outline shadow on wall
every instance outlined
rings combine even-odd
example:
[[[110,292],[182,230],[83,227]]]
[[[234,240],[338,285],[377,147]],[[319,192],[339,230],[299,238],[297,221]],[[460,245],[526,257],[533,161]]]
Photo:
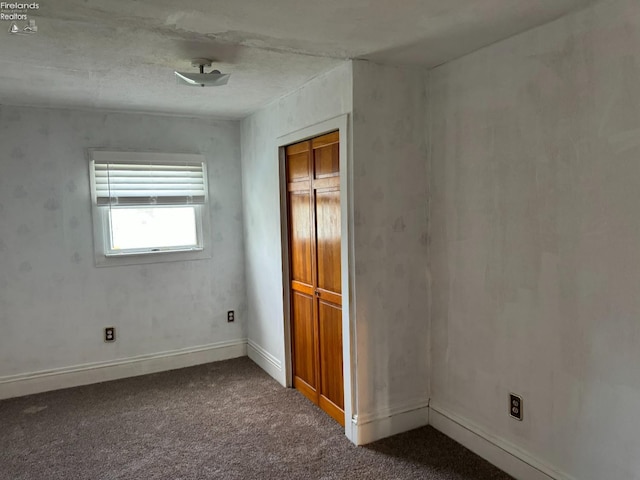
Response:
[[[485,7],[475,6],[469,19],[469,12],[462,12],[470,7],[464,3],[460,9],[449,9],[441,14],[434,12],[429,21],[430,28],[422,39],[365,55],[361,58],[384,64],[404,65],[409,64],[431,68],[468,54],[483,47],[505,39],[522,32],[555,20],[572,11],[585,8],[598,0],[544,0],[536,2],[530,2],[520,9],[513,8],[504,1],[487,2]],[[501,2],[506,8],[496,8]]]

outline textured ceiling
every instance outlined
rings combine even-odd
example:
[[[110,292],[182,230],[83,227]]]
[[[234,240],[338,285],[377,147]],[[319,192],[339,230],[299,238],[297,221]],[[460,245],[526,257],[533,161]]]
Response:
[[[316,75],[332,68],[348,58],[365,58],[384,63],[403,63],[434,66],[550,20],[589,4],[591,0],[338,0],[111,0],[42,0],[40,9],[32,15],[39,27],[36,35],[9,35],[7,21],[0,22],[0,104],[82,107],[240,118],[294,89]],[[194,57],[209,57],[220,61],[216,68],[232,74],[228,86],[215,88],[190,88],[177,85],[172,70],[191,70],[190,59]]]

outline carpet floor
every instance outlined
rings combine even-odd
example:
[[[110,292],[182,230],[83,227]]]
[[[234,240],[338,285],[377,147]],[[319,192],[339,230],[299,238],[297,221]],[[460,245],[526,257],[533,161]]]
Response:
[[[512,478],[429,426],[361,447],[355,447],[347,440],[341,427],[296,391],[283,388],[246,357],[196,367],[0,401],[0,478],[9,480],[232,479],[354,479],[503,480]]]

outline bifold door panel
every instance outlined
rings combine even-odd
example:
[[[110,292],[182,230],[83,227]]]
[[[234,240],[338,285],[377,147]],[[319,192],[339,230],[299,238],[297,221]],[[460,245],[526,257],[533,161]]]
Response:
[[[342,360],[341,259],[339,141],[338,131],[286,147],[286,167],[288,210],[288,233],[290,260],[291,303],[290,308],[294,387],[344,426],[343,364]]]

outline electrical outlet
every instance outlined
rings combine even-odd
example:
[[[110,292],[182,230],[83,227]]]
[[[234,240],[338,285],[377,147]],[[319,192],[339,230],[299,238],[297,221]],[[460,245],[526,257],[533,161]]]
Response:
[[[104,341],[108,343],[114,342],[116,338],[115,333],[115,327],[105,327],[104,332]]]
[[[227,321],[230,322],[234,322],[235,318],[234,311],[228,311],[227,316]]]
[[[509,396],[509,413],[511,417],[521,421],[523,420],[523,402],[522,397],[516,394],[510,393]]]

